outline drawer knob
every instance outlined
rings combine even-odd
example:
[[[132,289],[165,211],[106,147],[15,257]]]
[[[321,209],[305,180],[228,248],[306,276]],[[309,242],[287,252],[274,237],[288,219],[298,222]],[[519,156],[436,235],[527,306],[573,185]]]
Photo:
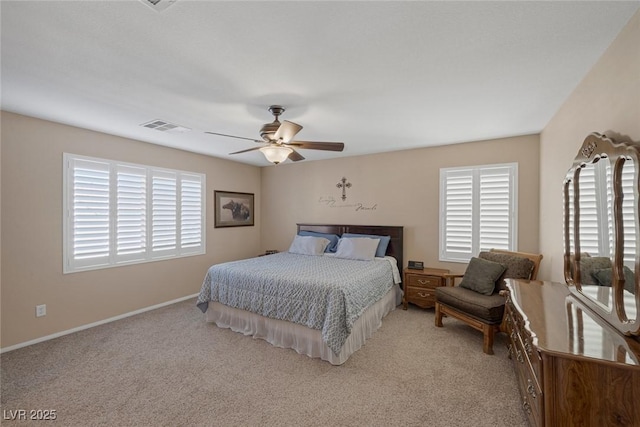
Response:
[[[526,380],[528,381],[527,391],[531,396],[531,397],[535,399],[537,396],[535,390],[535,388],[531,380],[530,379]]]
[[[425,285],[429,283],[429,281],[428,280],[418,279],[418,282],[423,285]]]
[[[531,345],[527,340],[524,345],[526,351],[529,356],[532,356],[532,347]]]
[[[531,406],[527,401],[523,402],[523,408],[528,415],[530,415],[532,411],[531,410]]]
[[[429,293],[421,293],[419,292],[418,294],[420,297],[425,298],[431,296],[431,294]]]

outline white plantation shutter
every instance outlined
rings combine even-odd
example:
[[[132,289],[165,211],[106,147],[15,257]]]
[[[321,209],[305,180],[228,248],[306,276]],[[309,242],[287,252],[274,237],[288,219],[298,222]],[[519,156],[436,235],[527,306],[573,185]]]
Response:
[[[65,172],[64,177],[65,204],[64,241],[64,262],[63,271],[66,273],[181,256],[193,255],[205,253],[205,213],[204,209],[205,175],[79,156],[64,153]]]
[[[444,233],[444,239],[441,238],[447,257],[463,259],[469,259],[473,252],[473,180],[472,171],[463,171],[454,170],[450,171],[445,171],[444,187],[444,227],[441,227],[441,233]]]
[[[110,223],[110,172],[108,163],[84,159],[73,159],[67,166],[67,179],[69,184],[67,194],[67,203],[71,209],[67,211],[68,232],[71,238],[66,248],[71,254],[71,267],[76,268],[81,268],[88,265],[107,265],[109,262],[111,242]]]
[[[569,244],[571,253],[576,253],[574,234],[575,215],[574,214],[575,209],[574,204],[574,189],[572,181],[568,186],[569,212]]]
[[[600,223],[606,225],[606,221],[602,222],[601,216],[602,212],[598,208],[598,202],[601,197],[600,193],[596,192],[596,175],[599,183],[601,176],[595,167],[586,167],[581,170],[579,177],[580,187],[579,201],[580,223],[580,251],[589,253],[594,256],[600,255],[604,256],[608,256],[608,238],[606,238],[606,245],[603,245],[602,229]],[[608,162],[599,162],[594,165],[603,165]],[[605,208],[608,203],[604,203]],[[604,196],[606,199],[606,191]]]
[[[634,201],[639,199],[634,194],[636,186],[636,179],[634,165],[632,161],[626,161],[623,166],[622,171],[622,189],[624,196],[622,204],[624,232],[624,263],[634,271],[636,256],[636,237],[638,234],[636,228],[636,223],[635,219],[638,218],[637,205]]]
[[[440,261],[466,262],[482,250],[497,249],[515,250],[516,234],[516,209],[517,203],[516,190],[517,164],[506,164],[464,168],[456,168],[440,169]]]
[[[611,257],[614,252],[614,243],[613,214],[613,189],[611,167],[607,163],[605,172],[606,192],[599,196],[602,201],[602,197],[606,197],[606,205],[601,213],[602,218],[606,218],[604,220],[606,225],[599,226],[602,230],[602,238],[603,242],[607,242],[606,244],[608,248],[606,253]],[[599,162],[603,164],[607,162]],[[602,170],[598,173],[602,174]]]
[[[154,171],[152,178],[152,251],[157,253],[159,251],[172,250],[177,247],[177,219],[178,215],[177,208],[177,178],[175,173],[160,171]]]
[[[202,247],[203,201],[202,203],[203,196],[201,176],[195,175],[189,175],[183,174],[181,182],[181,248],[183,252],[196,251]]]
[[[513,176],[509,167],[497,167],[493,168],[483,168],[478,171],[479,179],[479,251],[487,251],[493,248],[498,249],[510,250],[512,246],[511,215],[512,202]]]
[[[145,168],[117,165],[117,186],[116,253],[120,260],[144,259],[146,255],[147,241],[147,213],[146,172]]]

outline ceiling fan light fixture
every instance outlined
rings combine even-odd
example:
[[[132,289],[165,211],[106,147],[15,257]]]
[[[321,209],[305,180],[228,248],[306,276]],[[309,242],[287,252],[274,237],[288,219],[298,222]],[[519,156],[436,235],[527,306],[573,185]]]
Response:
[[[291,148],[281,145],[269,145],[259,149],[264,155],[267,160],[272,163],[278,164],[286,160],[293,151]]]

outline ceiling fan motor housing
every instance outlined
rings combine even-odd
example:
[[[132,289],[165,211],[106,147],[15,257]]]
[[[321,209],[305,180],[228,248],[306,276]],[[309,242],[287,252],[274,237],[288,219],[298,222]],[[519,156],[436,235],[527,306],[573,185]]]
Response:
[[[277,131],[281,124],[277,119],[274,122],[270,123],[264,124],[261,129],[260,132],[261,137],[267,142],[271,142],[273,139],[275,132]]]
[[[272,123],[268,123],[263,125],[260,131],[261,138],[267,142],[273,141],[275,132],[277,131],[281,124],[277,118],[285,111],[285,108],[279,105],[273,105],[269,107],[269,110],[273,115],[275,119]]]

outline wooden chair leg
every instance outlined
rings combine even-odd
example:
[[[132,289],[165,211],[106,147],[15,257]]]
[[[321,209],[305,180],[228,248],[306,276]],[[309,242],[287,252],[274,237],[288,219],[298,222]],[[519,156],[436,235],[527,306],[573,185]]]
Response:
[[[493,346],[495,331],[495,325],[490,325],[484,324],[482,330],[483,328],[483,337],[484,335],[483,344],[483,351],[485,354],[492,355],[494,354],[493,350]]]
[[[443,327],[442,320],[443,315],[441,311],[441,307],[439,303],[437,301],[435,304],[435,326],[438,327]]]
[[[499,332],[507,333],[507,316],[505,315],[502,320],[499,326]]]

